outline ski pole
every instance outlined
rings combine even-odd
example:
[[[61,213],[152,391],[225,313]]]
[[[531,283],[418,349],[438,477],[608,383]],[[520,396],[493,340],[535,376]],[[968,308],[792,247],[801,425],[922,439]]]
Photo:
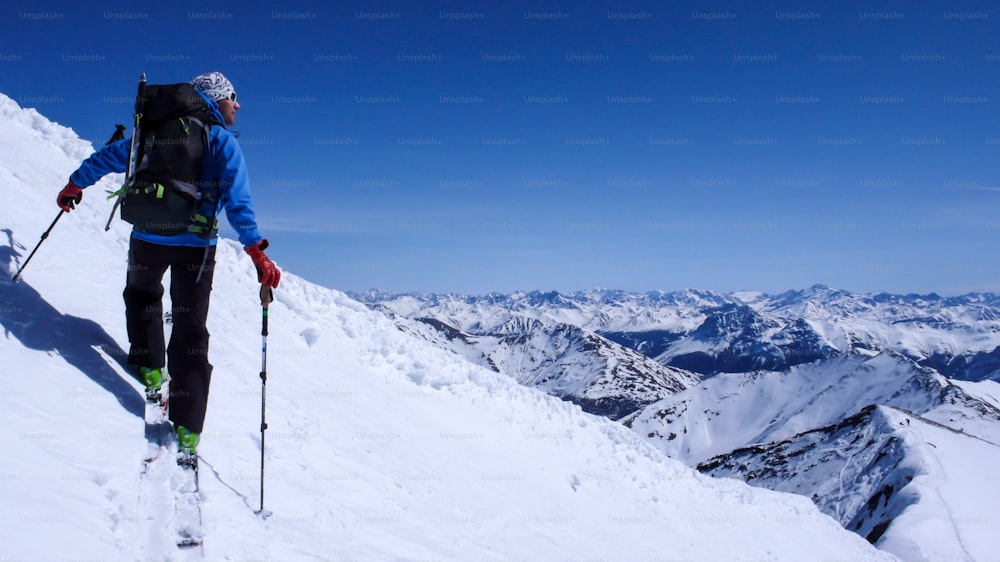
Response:
[[[105,227],[105,231],[110,230],[115,213],[121,204],[127,191],[135,182],[135,174],[137,163],[141,130],[141,125],[142,113],[145,101],[146,79],[145,73],[142,73],[138,84],[138,88],[134,106],[134,122],[131,142],[129,152],[129,157],[125,181],[119,195],[114,204]]]
[[[26,260],[17,271],[12,280],[13,284],[17,282],[23,270],[31,260],[43,242],[46,240],[50,233],[65,211],[61,210],[45,232],[41,236],[40,240]]]
[[[262,363],[260,377],[262,382],[261,419],[261,462],[260,509],[257,513],[265,517],[270,514],[264,510],[264,478],[265,456],[265,432],[267,428],[266,419],[266,386],[267,376],[266,367],[267,347],[268,325],[268,311],[269,303],[273,301],[273,292],[262,283],[260,293],[262,312]]]

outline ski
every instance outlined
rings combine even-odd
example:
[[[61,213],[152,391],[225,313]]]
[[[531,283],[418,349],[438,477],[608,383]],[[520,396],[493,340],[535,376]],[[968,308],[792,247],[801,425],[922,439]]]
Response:
[[[176,500],[175,507],[175,516],[177,535],[177,547],[187,549],[201,546],[203,542],[202,522],[200,508],[200,498],[198,465],[197,456],[180,453],[177,458],[177,465],[172,482]]]
[[[198,456],[179,452],[177,436],[169,419],[170,380],[165,371],[160,390],[145,390],[144,421],[144,435],[147,442],[139,475],[140,485],[138,508],[140,515],[140,534],[143,538],[137,558],[160,559],[164,553],[174,551],[166,558],[179,560],[203,558],[204,533],[202,529],[201,500],[198,470]],[[140,377],[128,372],[102,346],[94,346],[95,350],[124,375],[142,382]],[[166,317],[165,323],[170,326],[172,318]],[[182,554],[193,551],[190,555]]]
[[[140,471],[140,492],[138,498],[138,507],[141,518],[140,534],[142,542],[140,557],[155,558],[177,548],[173,536],[175,499],[170,485],[171,469],[174,464],[169,454],[171,429],[167,414],[168,382],[165,382],[160,391],[147,393],[145,404],[145,435],[147,444]]]
[[[169,378],[163,384],[159,392],[153,391],[147,392],[145,411],[145,434],[148,445],[141,476],[145,483],[146,490],[142,495],[141,502],[147,512],[149,535],[147,542],[151,550],[162,550],[168,543],[181,550],[201,549],[204,541],[201,515],[197,457],[178,452],[178,443],[168,416]]]
[[[170,426],[167,415],[168,380],[164,382],[158,391],[146,390],[145,413],[145,429],[144,434],[147,441],[147,453],[144,460],[147,464],[154,461],[161,456],[161,451],[168,443],[170,432]]]
[[[172,473],[176,470],[176,463],[170,453],[171,437],[173,433],[168,417],[169,380],[164,380],[159,391],[145,391],[144,410],[144,435],[146,444],[139,472],[139,492],[137,498],[139,549],[133,556],[138,559],[164,559],[164,553],[178,550],[179,539],[175,539],[175,509],[176,501],[171,486]],[[100,346],[94,346],[95,350],[102,355],[113,368],[119,369],[121,374],[142,383],[141,377],[125,369],[107,350]]]

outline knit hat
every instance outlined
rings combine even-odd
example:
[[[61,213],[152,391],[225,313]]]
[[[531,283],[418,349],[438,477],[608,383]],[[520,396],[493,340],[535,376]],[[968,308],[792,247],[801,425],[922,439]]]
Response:
[[[194,87],[203,92],[216,102],[225,99],[235,101],[236,95],[233,87],[230,81],[219,72],[210,72],[199,75],[192,79],[191,83]]]

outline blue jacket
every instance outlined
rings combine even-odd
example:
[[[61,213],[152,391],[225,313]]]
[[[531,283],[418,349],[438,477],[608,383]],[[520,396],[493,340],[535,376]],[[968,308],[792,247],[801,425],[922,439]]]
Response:
[[[217,180],[220,187],[220,196],[214,213],[210,206],[199,211],[206,216],[217,216],[220,204],[225,210],[228,221],[236,232],[245,249],[263,239],[258,229],[250,195],[248,176],[244,157],[234,135],[222,126],[212,126],[209,135],[209,149],[203,161],[202,181]],[[130,138],[106,146],[87,158],[71,176],[69,181],[81,188],[89,187],[109,173],[124,173],[127,169]],[[206,239],[195,233],[184,233],[172,236],[165,236],[133,231],[133,238],[160,245],[205,247]],[[219,122],[224,122],[217,103],[199,91]],[[214,246],[218,240],[216,235],[209,242]]]

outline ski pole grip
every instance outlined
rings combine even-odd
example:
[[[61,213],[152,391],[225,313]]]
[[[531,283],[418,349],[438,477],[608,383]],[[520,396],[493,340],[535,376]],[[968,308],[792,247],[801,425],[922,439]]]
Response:
[[[262,310],[262,335],[266,337],[268,334],[268,309],[269,303],[273,301],[273,294],[272,290],[262,284],[260,294]]]

